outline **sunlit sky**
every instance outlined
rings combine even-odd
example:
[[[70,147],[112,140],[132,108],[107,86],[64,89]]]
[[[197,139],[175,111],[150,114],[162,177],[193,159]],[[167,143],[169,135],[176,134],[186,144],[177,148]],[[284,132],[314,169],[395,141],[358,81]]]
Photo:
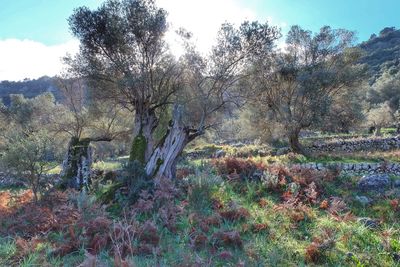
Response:
[[[335,28],[344,28],[358,32],[358,41],[367,40],[372,33],[377,33],[385,27],[392,26],[400,28],[399,12],[400,8],[400,0],[155,0],[159,5],[169,12],[170,32],[167,37],[174,49],[174,30],[182,26],[193,32],[200,50],[205,52],[211,47],[216,33],[220,24],[226,21],[238,23],[244,20],[253,20],[266,21],[281,28],[284,34],[291,25],[297,24],[306,29],[317,31],[322,25],[329,25]],[[60,58],[68,52],[73,53],[77,51],[79,43],[72,37],[69,31],[67,20],[75,7],[85,5],[91,8],[95,8],[101,4],[103,0],[0,0],[0,80],[20,80],[26,78],[37,78],[44,75],[52,76],[58,74],[62,67]]]

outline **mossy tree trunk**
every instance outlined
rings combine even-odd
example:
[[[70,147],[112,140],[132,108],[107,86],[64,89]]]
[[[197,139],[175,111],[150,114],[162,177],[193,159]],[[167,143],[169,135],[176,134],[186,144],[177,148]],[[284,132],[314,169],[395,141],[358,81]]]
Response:
[[[111,138],[107,137],[91,138],[82,138],[72,137],[69,143],[67,152],[64,159],[62,169],[61,176],[63,180],[63,185],[68,188],[73,188],[79,190],[83,189],[88,187],[91,181],[91,174],[92,158],[93,150],[91,146],[90,147],[91,142],[102,141],[111,141]]]
[[[87,188],[90,182],[91,169],[92,161],[92,149],[90,146],[90,139],[80,139],[76,137],[72,137],[70,141],[68,146],[68,150],[66,154],[63,162],[63,166],[61,176],[63,180],[63,184],[68,188],[73,188],[79,190],[83,188]]]
[[[136,160],[144,164],[148,161],[154,149],[154,139],[153,134],[158,124],[158,120],[153,110],[147,110],[145,111],[136,111],[135,118],[134,127],[133,138],[130,155],[130,161]]]

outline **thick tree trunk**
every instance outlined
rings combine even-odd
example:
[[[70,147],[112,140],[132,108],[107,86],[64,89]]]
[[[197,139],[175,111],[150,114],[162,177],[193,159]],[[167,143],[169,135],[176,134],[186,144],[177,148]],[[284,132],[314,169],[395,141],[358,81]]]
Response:
[[[153,111],[138,112],[137,110],[135,117],[133,137],[132,145],[130,155],[130,161],[136,160],[144,164],[149,160],[152,153],[154,149],[154,142],[153,133],[158,124],[157,118]]]
[[[169,129],[164,138],[156,148],[152,154],[145,167],[146,172],[150,177],[163,178],[169,178],[167,179],[175,178],[176,165],[178,156],[180,155],[187,144],[197,136],[200,135],[196,132],[189,133],[191,132],[182,124],[181,120],[182,112],[179,107],[175,107],[173,114],[173,120],[172,124]]]
[[[289,143],[291,150],[295,153],[301,154],[303,155],[307,155],[307,151],[304,148],[300,143],[299,140],[299,136],[300,130],[296,130],[298,129],[295,130],[290,132],[288,138],[289,136]]]
[[[381,131],[381,127],[380,126],[376,126],[374,133],[374,136],[381,136],[382,135]]]
[[[73,188],[79,190],[83,188],[87,188],[90,183],[91,170],[92,160],[92,149],[90,146],[90,139],[81,139],[74,137],[69,141],[68,150],[66,154],[63,162],[63,166],[61,174],[63,181],[63,185],[68,188]]]

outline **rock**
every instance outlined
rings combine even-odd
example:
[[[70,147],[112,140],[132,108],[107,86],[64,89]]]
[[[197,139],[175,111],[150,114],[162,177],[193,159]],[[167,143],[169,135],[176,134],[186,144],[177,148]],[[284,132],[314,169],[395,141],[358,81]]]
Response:
[[[359,217],[357,221],[362,224],[366,227],[368,228],[375,229],[379,227],[380,223],[378,220],[373,219],[366,217],[361,217],[360,219]]]
[[[363,191],[375,190],[379,191],[383,190],[389,186],[390,184],[390,180],[388,175],[386,174],[374,174],[370,175],[366,175],[361,178],[358,182],[358,188]]]
[[[290,152],[290,148],[286,147],[282,147],[284,148],[280,148],[276,151],[276,155],[279,156],[287,154]]]
[[[355,200],[364,206],[366,206],[372,203],[372,201],[369,197],[363,196],[357,196],[356,195]]]
[[[215,152],[215,158],[218,158],[226,156],[226,152],[223,150],[219,150]]]
[[[393,186],[396,187],[400,187],[400,179],[398,179],[394,181]]]

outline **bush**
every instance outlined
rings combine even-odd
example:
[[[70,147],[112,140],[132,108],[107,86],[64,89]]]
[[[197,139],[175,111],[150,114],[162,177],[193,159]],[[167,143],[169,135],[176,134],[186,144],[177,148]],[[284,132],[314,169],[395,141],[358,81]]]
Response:
[[[211,162],[216,168],[219,175],[223,175],[227,177],[232,179],[236,176],[242,180],[252,179],[257,170],[262,170],[266,167],[261,163],[257,163],[249,159],[246,160],[238,158],[234,158],[228,157],[230,158],[216,159]]]
[[[30,186],[33,192],[35,201],[38,201],[39,195],[45,190],[44,183],[45,173],[51,168],[47,162],[47,155],[52,152],[52,148],[51,139],[45,131],[40,131],[26,135],[16,132],[14,134],[1,158],[1,162],[4,167],[11,172],[14,173]]]

